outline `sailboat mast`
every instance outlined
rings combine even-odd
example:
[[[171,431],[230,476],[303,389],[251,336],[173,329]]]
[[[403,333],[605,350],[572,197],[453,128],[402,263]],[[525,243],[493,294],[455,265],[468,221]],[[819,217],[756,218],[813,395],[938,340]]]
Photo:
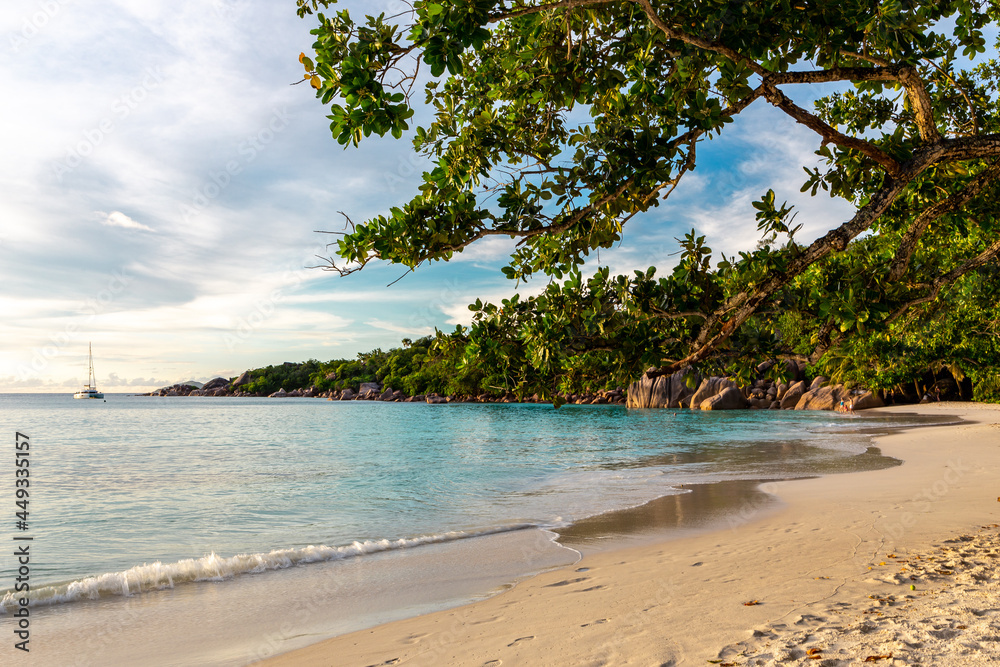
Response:
[[[73,398],[78,399],[103,399],[104,395],[97,390],[96,383],[96,375],[94,370],[92,348],[92,343],[88,343],[88,385],[82,390],[73,394]]]

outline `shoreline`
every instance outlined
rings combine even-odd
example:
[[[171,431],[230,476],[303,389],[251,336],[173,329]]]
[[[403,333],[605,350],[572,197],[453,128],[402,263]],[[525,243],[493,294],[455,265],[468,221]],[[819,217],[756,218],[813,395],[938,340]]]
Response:
[[[959,416],[964,423],[916,428],[874,438],[883,455],[904,460],[902,467],[767,483],[783,507],[775,512],[753,505],[740,509],[747,521],[722,529],[646,544],[589,553],[572,566],[542,573],[492,598],[332,638],[261,662],[265,666],[302,665],[455,664],[459,665],[542,664],[706,664],[707,660],[725,660],[735,664],[771,664],[746,658],[781,634],[773,628],[820,605],[829,613],[830,604],[855,605],[902,591],[902,583],[876,580],[890,552],[928,551],[934,541],[946,540],[995,522],[1000,478],[1000,449],[990,450],[988,442],[1000,442],[1000,406],[964,403],[938,403],[880,408],[877,412]],[[754,627],[759,629],[761,647],[751,642]],[[794,649],[786,649],[785,659],[793,659]]]

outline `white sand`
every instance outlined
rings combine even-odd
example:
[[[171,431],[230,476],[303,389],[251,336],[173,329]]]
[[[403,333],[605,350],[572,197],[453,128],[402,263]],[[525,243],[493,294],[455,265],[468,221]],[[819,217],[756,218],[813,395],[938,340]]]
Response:
[[[877,439],[883,453],[906,461],[898,468],[765,485],[788,504],[780,513],[762,512],[748,505],[739,514],[750,520],[730,529],[661,543],[592,555],[572,567],[542,574],[494,598],[455,609],[429,614],[330,639],[266,662],[267,666],[298,665],[700,665],[840,665],[871,664],[982,665],[1000,662],[1000,594],[994,561],[1000,550],[995,524],[1000,518],[1000,407],[961,403],[941,403],[884,410],[958,415],[973,422],[956,426],[922,428]]]
[[[890,554],[872,570],[872,576],[863,580],[869,596],[840,596],[814,605],[809,610],[756,629],[750,639],[730,646],[720,652],[721,665],[757,665],[816,664],[832,666],[879,663],[885,665],[975,665],[1000,664],[1000,585],[996,559],[1000,557],[1000,536],[994,523],[973,534],[950,539],[934,550],[904,554]]]

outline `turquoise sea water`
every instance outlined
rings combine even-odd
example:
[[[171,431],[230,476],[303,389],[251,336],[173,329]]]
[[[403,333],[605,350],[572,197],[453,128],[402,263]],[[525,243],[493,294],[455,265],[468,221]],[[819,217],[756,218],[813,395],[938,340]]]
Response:
[[[902,425],[907,419],[788,411],[630,411],[614,406],[392,404],[304,399],[159,398],[111,395],[105,401],[75,401],[68,395],[0,395],[0,426],[12,461],[15,430],[31,437],[32,597],[37,609],[64,630],[88,614],[115,614],[142,598],[146,615],[166,614],[171,600],[200,595],[274,595],[268,581],[288,591],[294,576],[308,589],[319,572],[342,587],[350,576],[352,604],[369,597],[366,591],[399,588],[401,579],[461,579],[463,564],[504,573],[480,592],[474,584],[440,600],[413,590],[404,605],[412,612],[487,593],[508,578],[573,560],[549,539],[573,521],[686,491],[678,485],[737,479],[775,479],[852,467],[871,444],[864,430]],[[327,628],[315,628],[316,638],[404,614],[390,599],[368,617],[362,608]],[[5,465],[0,497],[8,497],[7,542],[14,533],[14,467]],[[0,573],[5,611],[17,604],[10,591],[17,564],[5,556]],[[497,550],[528,540],[539,557],[501,560]],[[249,656],[221,650],[204,664],[245,664]],[[435,574],[432,569],[457,558],[453,569]]]

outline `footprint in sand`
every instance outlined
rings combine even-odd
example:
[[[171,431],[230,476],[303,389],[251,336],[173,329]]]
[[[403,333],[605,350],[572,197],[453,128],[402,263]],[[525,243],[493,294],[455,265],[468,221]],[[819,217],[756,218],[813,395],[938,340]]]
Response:
[[[951,639],[960,634],[957,630],[947,629],[943,629],[937,630],[928,631],[929,635],[935,638],[945,640]]]
[[[504,616],[499,615],[493,617],[481,620],[471,621],[468,623],[471,625],[477,625],[496,622],[504,620]]]
[[[602,589],[606,587],[603,585],[597,585],[588,588],[577,591],[575,592],[589,592]]]
[[[589,578],[587,577],[574,578],[576,579],[565,580],[551,584],[546,585],[545,587],[559,587],[581,582],[585,581]]]
[[[579,627],[588,627],[593,625],[604,624],[606,623],[610,620],[606,618],[602,618],[590,623],[584,624],[583,624]]]
[[[700,562],[696,562],[691,565],[693,567],[698,567],[703,565],[703,562],[699,561]]]
[[[590,568],[586,567],[581,567],[574,570],[577,572],[586,572],[590,570]]]
[[[794,622],[795,625],[817,624],[825,621],[826,619],[822,617],[809,614],[801,614]]]
[[[519,643],[520,642],[530,640],[536,638],[533,636],[527,636],[516,639],[508,645],[508,647],[512,647]]]
[[[483,667],[498,667],[502,665],[502,661],[498,659],[494,659],[496,660],[491,660],[483,664]]]

